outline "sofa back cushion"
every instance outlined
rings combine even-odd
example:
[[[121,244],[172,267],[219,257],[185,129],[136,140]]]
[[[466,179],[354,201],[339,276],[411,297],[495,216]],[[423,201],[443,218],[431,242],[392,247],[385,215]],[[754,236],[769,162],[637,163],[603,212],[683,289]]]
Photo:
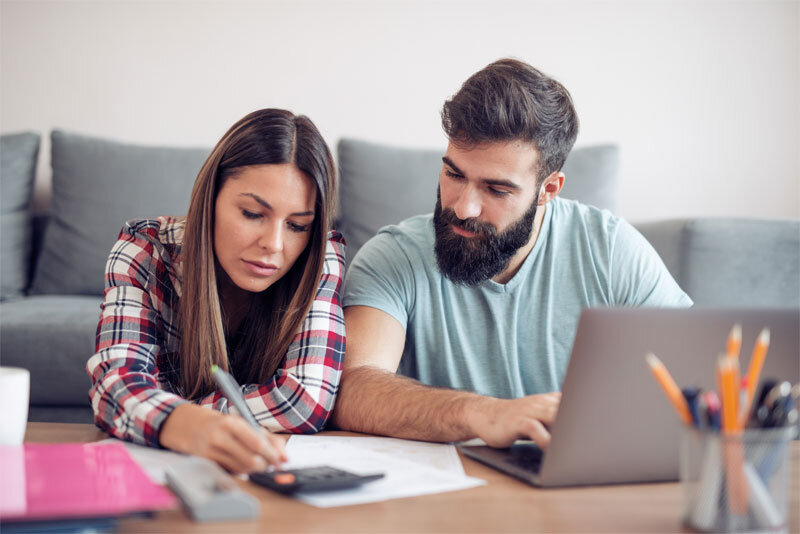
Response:
[[[31,216],[30,209],[36,171],[36,167],[41,137],[36,133],[21,133],[0,135],[0,301],[22,295],[28,284],[29,263],[31,255]]]
[[[347,240],[347,258],[352,259],[361,246],[384,226],[397,223],[409,217],[433,211],[444,150],[400,148],[351,139],[341,139],[337,147],[340,176],[340,200],[337,226]],[[618,148],[613,145],[581,147],[572,151],[563,169],[567,177],[562,195],[595,206],[615,211],[617,198],[617,178],[619,162]]]
[[[171,148],[140,146],[55,130],[51,134],[53,167],[51,217],[44,236],[43,247],[37,263],[31,294],[102,294],[104,285],[104,268],[110,250],[124,222],[133,218],[155,217],[161,215],[182,215],[186,213],[193,183],[210,150],[197,148]]]
[[[699,306],[742,307],[783,307],[800,308],[800,220],[772,220],[732,218],[690,219],[683,230],[682,241],[681,280],[683,288]]]

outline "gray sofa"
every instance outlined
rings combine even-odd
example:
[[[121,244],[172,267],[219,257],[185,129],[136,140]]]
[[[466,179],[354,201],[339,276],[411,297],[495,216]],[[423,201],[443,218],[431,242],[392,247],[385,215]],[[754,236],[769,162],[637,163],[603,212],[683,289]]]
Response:
[[[55,130],[52,134],[52,200],[47,214],[31,214],[31,200],[40,136],[30,133],[0,136],[2,212],[0,286],[0,364],[28,368],[31,372],[30,421],[92,422],[87,393],[90,383],[83,366],[92,353],[102,293],[104,261],[125,219],[185,213],[194,178],[210,149],[173,148],[137,146]],[[635,224],[659,252],[673,275],[699,306],[800,307],[800,220],[700,219],[647,221]],[[432,210],[443,151],[404,149],[347,139],[338,142],[338,161],[341,175],[339,228],[347,238],[350,258],[379,227]],[[616,212],[618,152],[615,146],[596,146],[574,149],[564,169],[568,179],[562,195]]]

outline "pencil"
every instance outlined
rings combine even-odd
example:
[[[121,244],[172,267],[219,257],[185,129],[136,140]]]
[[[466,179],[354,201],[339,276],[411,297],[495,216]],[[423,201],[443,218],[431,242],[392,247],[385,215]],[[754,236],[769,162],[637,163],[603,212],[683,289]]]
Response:
[[[724,356],[720,355],[718,359],[717,378],[720,391],[720,395],[722,407],[722,429],[724,433],[728,434],[736,432],[739,428],[739,413],[738,409],[739,391],[738,360],[732,359],[728,356]]]
[[[683,423],[689,426],[693,424],[688,404],[681,391],[660,359],[652,353],[647,353],[646,358],[647,362],[656,380],[664,391],[670,401],[673,405]]]
[[[740,422],[740,426],[743,427],[747,421],[748,415],[760,376],[765,358],[769,347],[770,339],[770,329],[764,328],[757,339],[749,364],[746,379],[746,388],[743,402],[739,412]]]
[[[746,515],[748,510],[748,495],[745,476],[743,471],[744,463],[744,447],[741,439],[742,433],[739,424],[738,410],[739,390],[739,371],[738,358],[732,358],[728,354],[718,356],[717,377],[722,406],[722,429],[725,436],[723,450],[726,480],[731,511],[735,515]]]
[[[737,323],[732,328],[728,336],[726,346],[726,353],[729,358],[734,359],[738,359],[741,347],[742,331],[741,325]]]

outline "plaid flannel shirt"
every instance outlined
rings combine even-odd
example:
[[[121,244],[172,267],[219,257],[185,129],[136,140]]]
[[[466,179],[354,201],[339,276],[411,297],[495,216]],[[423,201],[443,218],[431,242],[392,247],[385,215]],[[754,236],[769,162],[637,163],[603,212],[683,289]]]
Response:
[[[180,378],[178,313],[182,276],[181,248],[185,223],[183,219],[161,217],[153,220],[136,220],[126,223],[110,253],[105,272],[105,297],[97,330],[96,353],[88,360],[86,368],[93,384],[89,392],[96,425],[114,436],[141,444],[159,446],[159,431],[166,418],[176,406],[189,401],[181,397],[178,386]],[[320,430],[327,421],[337,393],[345,347],[345,333],[340,294],[344,266],[343,239],[335,230],[329,236],[322,274],[314,301],[292,342],[281,366],[272,378],[262,384],[246,384],[241,387],[248,405],[258,421],[269,430],[311,434]],[[197,401],[202,406],[228,412],[228,401],[217,391]]]

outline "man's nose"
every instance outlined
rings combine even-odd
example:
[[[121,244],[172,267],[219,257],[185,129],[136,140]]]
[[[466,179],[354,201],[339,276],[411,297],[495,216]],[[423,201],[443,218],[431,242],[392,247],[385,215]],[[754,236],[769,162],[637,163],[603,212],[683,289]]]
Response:
[[[462,220],[473,218],[477,218],[481,213],[482,206],[479,191],[472,187],[468,186],[461,190],[452,208],[458,218]]]
[[[283,248],[283,224],[275,222],[269,222],[265,227],[259,238],[258,245],[269,253],[275,253],[280,252]]]

